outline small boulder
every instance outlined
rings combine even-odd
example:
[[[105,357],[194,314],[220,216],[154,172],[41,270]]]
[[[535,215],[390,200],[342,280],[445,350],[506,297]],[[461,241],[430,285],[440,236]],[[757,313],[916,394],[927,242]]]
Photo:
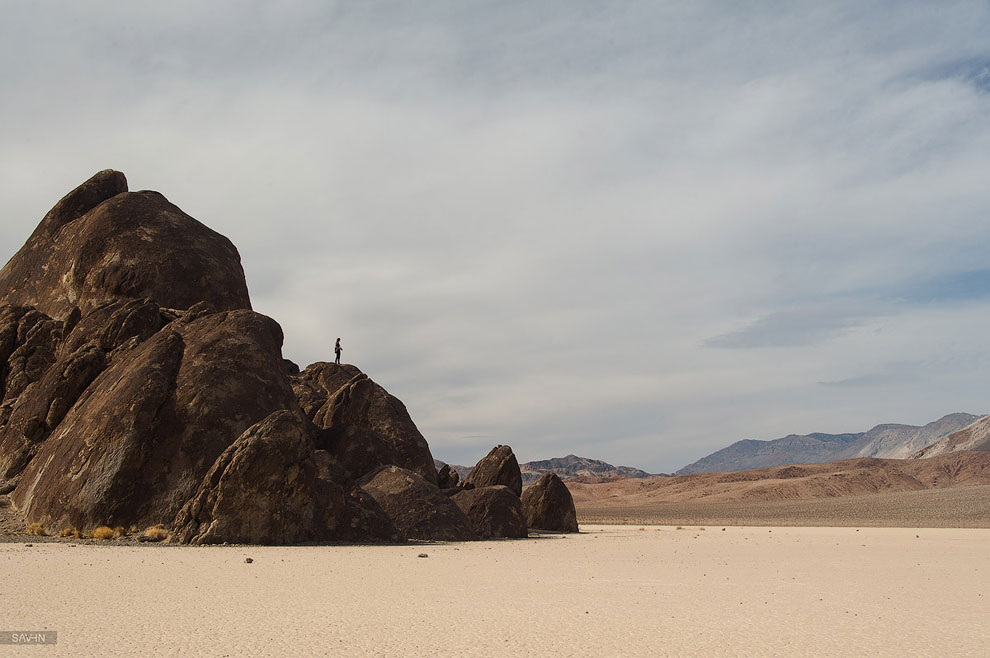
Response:
[[[453,495],[452,499],[471,522],[472,527],[481,537],[488,538],[504,537],[515,538],[524,538],[529,536],[519,497],[505,486],[498,485],[461,491]]]
[[[441,493],[437,487],[412,471],[395,466],[388,466],[362,479],[359,484],[385,511],[405,539],[451,541],[473,540],[478,538],[469,521],[454,501]]]
[[[527,525],[531,528],[549,531],[564,532],[578,532],[575,507],[571,494],[565,485],[555,473],[551,472],[546,474],[522,493],[521,502]]]
[[[459,474],[448,464],[444,464],[438,472],[438,486],[442,489],[449,489],[456,488],[459,483]]]
[[[501,485],[508,487],[516,496],[520,496],[522,491],[522,476],[517,460],[511,448],[505,445],[499,445],[492,449],[487,456],[480,460],[465,479],[465,484],[471,484],[477,488]]]

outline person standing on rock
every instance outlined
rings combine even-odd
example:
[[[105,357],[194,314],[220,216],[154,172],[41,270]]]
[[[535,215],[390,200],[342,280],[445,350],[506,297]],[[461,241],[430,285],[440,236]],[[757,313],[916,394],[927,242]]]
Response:
[[[342,348],[340,343],[341,339],[338,337],[336,340],[334,351],[336,356],[335,361],[336,364],[340,364]]]

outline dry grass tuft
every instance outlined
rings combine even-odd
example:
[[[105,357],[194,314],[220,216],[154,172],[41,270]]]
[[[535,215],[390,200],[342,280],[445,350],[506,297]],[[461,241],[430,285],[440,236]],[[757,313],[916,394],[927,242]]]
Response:
[[[90,533],[90,538],[98,540],[106,540],[115,538],[116,534],[114,530],[107,526],[99,526]]]
[[[75,533],[79,532],[69,528],[64,528],[66,529],[61,530],[58,537],[65,538],[72,536]]]
[[[39,536],[47,536],[47,533],[41,525],[40,523],[35,522],[30,525],[27,530],[29,534]]]
[[[162,541],[168,538],[169,533],[163,525],[160,524],[153,526],[146,529],[143,533],[140,538],[143,541]]]

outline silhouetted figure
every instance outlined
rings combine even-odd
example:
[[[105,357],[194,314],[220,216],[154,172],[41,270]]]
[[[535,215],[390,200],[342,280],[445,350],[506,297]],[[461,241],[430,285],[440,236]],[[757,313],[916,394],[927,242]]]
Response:
[[[340,343],[341,339],[338,337],[336,340],[334,351],[336,356],[335,361],[336,364],[340,364],[342,348]]]

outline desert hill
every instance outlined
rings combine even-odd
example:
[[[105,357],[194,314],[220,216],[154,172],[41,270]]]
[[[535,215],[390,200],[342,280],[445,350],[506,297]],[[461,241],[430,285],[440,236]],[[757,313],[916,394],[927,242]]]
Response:
[[[769,441],[746,439],[719,450],[677,471],[677,475],[708,472],[724,472],[791,464],[823,463],[860,457],[903,459],[976,421],[978,417],[971,414],[953,413],[924,426],[880,424],[865,432],[840,434],[813,433],[806,435],[792,435]]]
[[[861,458],[825,463],[780,466],[730,472],[704,473],[667,477],[609,480],[590,478],[579,478],[566,481],[577,504],[588,501],[608,499],[631,504],[649,501],[679,502],[700,501],[715,503],[749,500],[777,500],[842,497],[891,492],[969,486],[990,485],[990,452],[959,452],[924,460],[905,460]]]

